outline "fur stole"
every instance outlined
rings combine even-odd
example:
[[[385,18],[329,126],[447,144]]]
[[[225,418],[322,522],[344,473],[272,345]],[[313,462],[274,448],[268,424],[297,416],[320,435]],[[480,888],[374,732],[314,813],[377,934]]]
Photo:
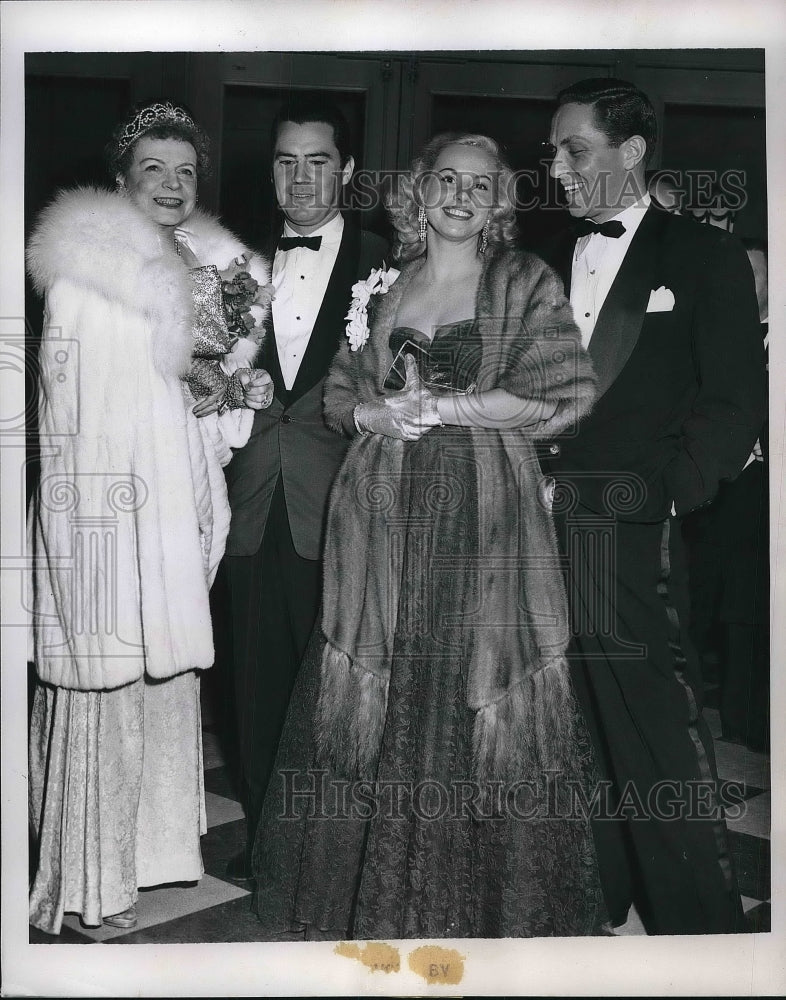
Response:
[[[475,630],[467,670],[467,706],[475,712],[474,747],[476,777],[502,779],[553,766],[573,771],[577,749],[571,737],[575,712],[565,653],[569,637],[567,606],[553,526],[533,439],[561,432],[588,412],[594,397],[595,377],[558,277],[536,256],[507,251],[486,260],[478,291],[476,315],[483,345],[478,389],[499,386],[523,398],[556,402],[554,415],[538,424],[503,430],[470,429],[478,502],[478,594],[483,620]],[[381,744],[404,564],[401,545],[391,545],[390,527],[407,523],[407,477],[402,475],[403,442],[380,435],[365,435],[354,440],[335,482],[327,521],[323,631],[326,639],[317,722],[318,746],[333,766],[350,775],[370,776]],[[347,431],[352,425],[352,411],[357,402],[384,394],[383,381],[393,359],[388,344],[400,300],[423,261],[408,264],[379,305],[366,346],[356,353],[343,344],[327,378],[324,402],[326,420],[334,429]]]
[[[193,311],[192,289],[186,266],[165,238],[161,229],[134,206],[130,199],[116,192],[86,187],[60,192],[39,217],[27,247],[27,268],[37,291],[44,295],[57,281],[64,281],[91,291],[147,318],[153,331],[153,362],[162,375],[186,375],[191,362]],[[238,239],[207,214],[196,209],[185,225],[195,235],[194,252],[201,263],[226,267],[237,255],[248,251]],[[267,260],[256,256],[249,269],[262,285],[270,281]],[[250,362],[258,348],[246,341],[238,346],[242,356],[238,361]]]

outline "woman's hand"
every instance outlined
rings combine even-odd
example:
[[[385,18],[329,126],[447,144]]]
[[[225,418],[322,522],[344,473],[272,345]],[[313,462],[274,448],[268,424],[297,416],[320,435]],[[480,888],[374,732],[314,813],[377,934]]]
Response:
[[[201,418],[217,411],[225,396],[226,392],[225,387],[221,387],[216,393],[203,397],[197,401],[193,407],[193,412],[196,417]]]
[[[243,369],[237,372],[238,380],[243,388],[245,406],[252,409],[263,409],[269,407],[273,401],[274,389],[272,379],[268,372],[262,369]]]
[[[406,372],[405,387],[399,392],[362,403],[354,408],[355,423],[362,431],[382,434],[405,441],[416,441],[433,427],[442,424],[436,406],[436,397],[420,382],[415,361],[410,355],[405,358]]]

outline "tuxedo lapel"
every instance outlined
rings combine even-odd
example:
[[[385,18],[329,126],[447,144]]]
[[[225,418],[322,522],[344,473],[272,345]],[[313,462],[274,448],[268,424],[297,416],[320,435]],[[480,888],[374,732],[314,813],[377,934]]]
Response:
[[[255,367],[265,369],[270,375],[273,381],[275,396],[284,403],[288,402],[289,393],[285,386],[278,353],[273,318],[271,309],[265,329],[265,335],[261,349],[255,361]]]
[[[281,369],[276,340],[273,314],[273,310],[271,307],[265,325],[265,334],[261,349],[254,363],[255,367],[266,370],[270,375],[273,381],[275,397],[286,405],[289,394],[285,386]],[[274,261],[279,234],[268,241],[264,251],[271,263]]]
[[[293,386],[290,392],[290,404],[307,393],[325,374],[337,351],[344,328],[344,318],[349,308],[351,287],[356,282],[360,247],[360,231],[345,221],[342,238],[327,288]]]
[[[626,364],[637,343],[646,313],[650,292],[653,288],[654,271],[663,229],[668,218],[666,214],[650,208],[638,228],[598,316],[588,349],[598,376],[597,394],[599,399],[613,383]]]

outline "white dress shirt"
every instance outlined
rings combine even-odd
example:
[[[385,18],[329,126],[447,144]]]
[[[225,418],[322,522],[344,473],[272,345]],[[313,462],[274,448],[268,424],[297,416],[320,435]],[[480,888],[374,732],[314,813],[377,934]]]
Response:
[[[607,237],[601,234],[592,234],[579,238],[573,256],[570,299],[575,320],[581,332],[583,346],[587,349],[599,314],[633,238],[651,202],[649,194],[645,194],[643,198],[613,218],[625,227],[625,232],[618,238]]]
[[[281,370],[286,390],[292,389],[305,352],[331,276],[343,234],[344,220],[341,213],[308,235],[322,238],[320,249],[316,251],[301,246],[287,251],[276,250],[272,272],[275,297],[272,303],[272,311],[276,343]],[[300,236],[285,222],[283,235],[289,237]]]

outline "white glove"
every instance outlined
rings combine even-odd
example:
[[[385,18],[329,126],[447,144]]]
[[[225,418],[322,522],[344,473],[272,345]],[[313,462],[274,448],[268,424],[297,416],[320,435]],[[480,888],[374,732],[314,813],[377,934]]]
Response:
[[[434,426],[441,426],[442,422],[437,409],[437,398],[420,382],[415,361],[411,356],[406,356],[405,361],[407,375],[404,388],[396,393],[358,404],[353,411],[356,426],[360,432],[377,433],[402,440],[413,441],[417,440]]]

